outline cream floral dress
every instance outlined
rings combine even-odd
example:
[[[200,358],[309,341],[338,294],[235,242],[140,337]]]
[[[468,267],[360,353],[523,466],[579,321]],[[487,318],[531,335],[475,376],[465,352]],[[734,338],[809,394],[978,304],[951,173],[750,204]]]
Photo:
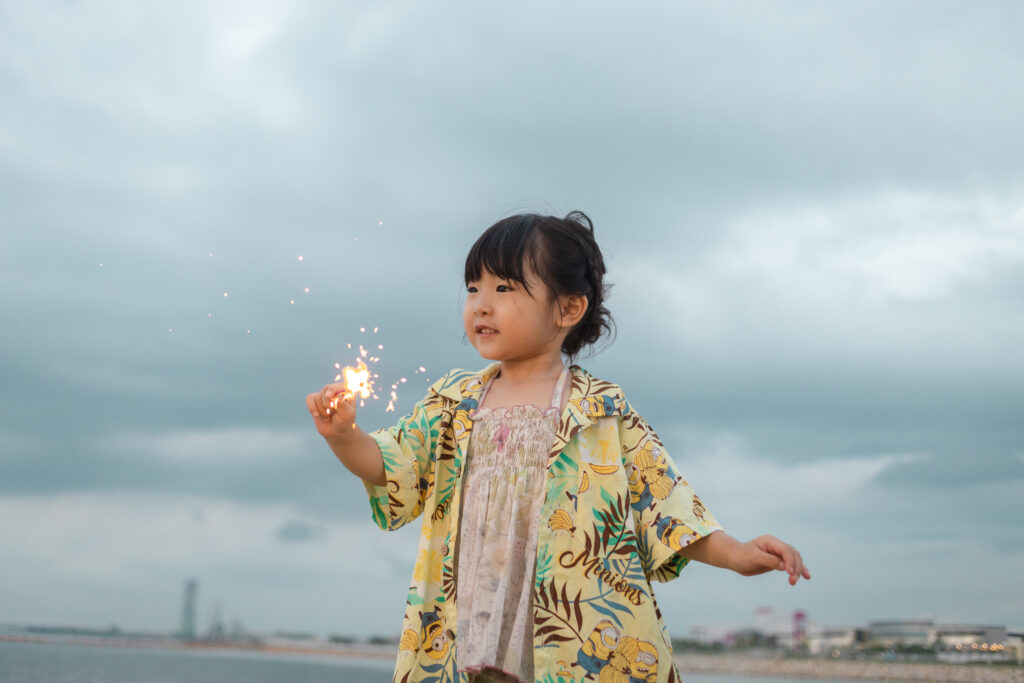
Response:
[[[506,408],[480,408],[469,415],[473,422],[463,495],[459,539],[456,549],[459,650],[459,669],[475,675],[469,680],[486,681],[534,681],[533,653],[534,633],[532,598],[539,518],[545,492],[546,465],[557,427],[563,389],[569,373],[564,367],[546,411],[535,405],[519,405]],[[480,399],[481,406],[490,387],[490,381]]]

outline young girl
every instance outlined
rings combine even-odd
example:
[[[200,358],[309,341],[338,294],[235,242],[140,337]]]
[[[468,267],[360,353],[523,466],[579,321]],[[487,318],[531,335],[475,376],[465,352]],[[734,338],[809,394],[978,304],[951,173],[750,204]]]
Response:
[[[336,383],[306,397],[316,428],[341,462],[364,482],[375,522],[384,530],[395,529],[423,516],[418,556],[412,575],[394,676],[395,683],[491,681],[658,683],[680,680],[671,660],[671,644],[650,583],[674,579],[691,559],[750,575],[776,570],[787,572],[790,584],[811,577],[796,549],[768,535],[741,544],[726,534],[680,474],[655,432],[632,408],[619,387],[566,363],[610,329],[610,315],[605,306],[604,264],[589,218],[577,211],[563,218],[523,214],[497,222],[477,240],[466,259],[465,335],[483,358],[496,362],[479,372],[452,370],[396,426],[367,434],[356,425],[354,398]]]

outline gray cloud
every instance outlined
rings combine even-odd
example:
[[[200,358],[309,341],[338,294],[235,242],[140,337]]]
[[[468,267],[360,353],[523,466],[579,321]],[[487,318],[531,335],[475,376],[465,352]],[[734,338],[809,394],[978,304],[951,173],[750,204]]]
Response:
[[[264,4],[240,14],[224,6],[131,7],[6,5],[0,12],[0,426],[0,504],[53,499],[91,511],[105,496],[132,493],[175,499],[213,501],[272,521],[240,558],[269,538],[295,550],[343,544],[332,525],[370,522],[364,493],[310,430],[302,399],[355,357],[346,344],[383,343],[379,373],[387,385],[404,376],[397,413],[408,411],[433,379],[449,368],[484,365],[461,339],[461,270],[465,251],[483,228],[511,211],[585,209],[593,218],[615,288],[610,303],[620,329],[615,343],[584,366],[618,383],[666,440],[685,473],[691,463],[738,533],[789,529],[826,570],[800,595],[827,622],[922,612],[949,588],[936,578],[906,587],[960,543],[992,560],[992,581],[1021,571],[1020,488],[1024,475],[1022,304],[1024,241],[1020,73],[1019,4],[744,3],[633,8],[523,4],[505,7],[399,4]],[[799,489],[780,507],[767,494],[731,494],[758,465],[797,477],[899,456],[861,483],[864,509],[834,508]],[[847,546],[871,553],[868,535],[899,575],[857,574],[842,558]],[[957,607],[965,620],[1008,621],[1005,605],[979,588]],[[405,536],[385,559],[397,600],[407,583]],[[375,402],[360,413],[366,426],[390,425],[397,416]],[[834,595],[841,578],[874,597],[849,606]],[[183,549],[183,563],[148,569],[170,581],[202,558]],[[737,601],[790,600],[757,583]],[[736,463],[715,449],[722,433],[744,446]],[[22,614],[32,620],[90,613],[68,593],[68,613]],[[706,621],[722,606],[675,596]],[[300,581],[322,592],[334,583],[325,569]],[[265,577],[279,587],[298,569],[276,564]],[[9,551],[30,565],[39,551],[27,541]],[[729,580],[697,570],[698,578],[717,590]],[[308,628],[337,629],[322,615]],[[711,453],[734,469],[718,472]]]
[[[321,540],[325,537],[325,530],[321,527],[297,520],[291,520],[279,527],[275,534],[277,538],[286,543],[300,543]]]

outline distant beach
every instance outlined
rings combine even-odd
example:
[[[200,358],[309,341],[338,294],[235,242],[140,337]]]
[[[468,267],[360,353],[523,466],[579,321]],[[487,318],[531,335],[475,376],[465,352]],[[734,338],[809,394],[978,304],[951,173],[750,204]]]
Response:
[[[1021,666],[978,664],[962,665],[865,661],[850,661],[802,658],[749,657],[733,655],[681,654],[673,658],[680,672],[742,676],[811,679],[829,679],[966,683],[1024,683],[1024,670]]]
[[[1018,665],[915,663],[748,656],[733,654],[684,653],[675,656],[673,660],[681,673],[687,673],[760,678],[820,679],[877,681],[909,681],[931,683],[1024,683],[1024,668]],[[394,660],[397,645],[364,643],[347,645],[336,644],[311,646],[306,644],[244,644],[185,642],[162,638],[67,637],[17,635],[0,635],[1,642],[144,649],[229,651],[360,660]]]

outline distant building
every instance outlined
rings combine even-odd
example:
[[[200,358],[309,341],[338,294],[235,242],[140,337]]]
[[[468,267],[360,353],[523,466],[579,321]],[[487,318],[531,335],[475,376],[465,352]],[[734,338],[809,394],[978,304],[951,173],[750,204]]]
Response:
[[[897,621],[872,622],[868,627],[866,646],[870,648],[883,648],[897,652],[933,656],[941,661],[955,663],[1005,661],[1014,659],[1016,653],[1008,644],[1007,627],[997,626],[950,624],[937,624],[931,620],[904,620]]]
[[[867,646],[890,648],[907,647],[930,647],[935,643],[937,636],[937,630],[934,620],[909,620],[877,621],[869,623],[867,630]]]
[[[778,645],[776,637],[754,628],[738,629],[730,633],[727,637],[727,643],[732,647],[744,649],[761,649],[774,648]]]
[[[939,649],[950,650],[986,646],[986,650],[997,645],[1005,645],[1008,636],[1006,627],[988,626],[973,626],[952,625],[938,627],[936,644]]]
[[[813,627],[808,630],[807,644],[809,653],[816,656],[831,656],[836,657],[849,654],[863,643],[865,633],[863,629],[852,627],[834,626],[832,627]]]
[[[970,626],[952,625],[939,627],[936,645],[936,655],[939,660],[954,663],[1008,661],[1016,660],[1016,651],[1008,645],[1009,635],[1005,627],[989,626]]]
[[[179,637],[188,640],[194,640],[196,637],[196,615],[195,608],[197,596],[197,589],[198,585],[196,579],[188,579],[186,582],[182,605],[182,612],[181,625],[178,633]]]
[[[208,641],[218,642],[226,639],[226,629],[221,614],[221,608],[219,603],[215,602],[211,610],[211,617],[210,626],[206,638]]]
[[[936,623],[933,619],[918,619],[875,621],[864,627],[807,624],[805,613],[793,612],[793,623],[788,629],[776,624],[775,629],[743,628],[723,633],[696,626],[690,629],[690,638],[672,641],[676,650],[719,650],[732,648],[761,649],[805,653],[819,657],[841,658],[871,656],[909,661],[939,661],[953,663],[985,663],[1016,662],[1024,664],[1024,633],[1011,632],[1004,626]],[[757,611],[759,617],[768,610]]]
[[[1008,633],[1007,641],[1006,644],[1007,650],[1016,660],[1018,664],[1024,664],[1024,633]]]

